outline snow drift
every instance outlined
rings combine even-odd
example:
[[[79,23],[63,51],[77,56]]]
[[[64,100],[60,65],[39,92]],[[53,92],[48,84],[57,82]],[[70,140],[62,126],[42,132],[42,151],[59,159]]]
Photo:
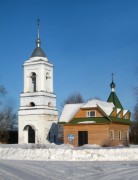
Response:
[[[138,146],[124,147],[118,147],[110,148],[112,147],[103,148],[97,145],[85,145],[81,147],[74,147],[70,145],[65,145],[45,144],[22,144],[20,145],[0,145],[0,159],[22,160],[29,160],[58,161],[56,160],[65,161],[133,161],[138,160]]]

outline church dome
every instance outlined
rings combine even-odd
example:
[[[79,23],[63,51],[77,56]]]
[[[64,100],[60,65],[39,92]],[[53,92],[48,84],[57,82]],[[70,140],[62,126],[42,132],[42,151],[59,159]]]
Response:
[[[115,83],[112,81],[110,85],[111,89],[114,88],[115,88]]]
[[[31,56],[32,57],[46,57],[46,55],[41,47],[36,47],[33,52]]]

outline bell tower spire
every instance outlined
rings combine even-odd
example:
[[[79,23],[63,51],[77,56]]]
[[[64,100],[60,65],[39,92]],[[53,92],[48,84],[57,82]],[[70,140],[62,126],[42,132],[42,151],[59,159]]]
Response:
[[[24,70],[24,89],[20,96],[20,108],[18,112],[18,116],[19,138],[19,143],[45,143],[57,141],[57,132],[58,112],[56,106],[56,95],[54,94],[53,85],[53,64],[48,62],[48,59],[40,46],[41,43],[40,38],[40,21],[38,18],[37,31],[36,42],[36,46],[31,56],[28,60],[24,62],[23,66]]]
[[[37,30],[38,28],[38,34],[36,42],[36,46],[39,47],[40,47],[41,43],[40,36],[40,19],[38,18],[37,22],[38,20],[38,25]]]
[[[37,24],[37,36],[36,43],[36,47],[33,52],[31,56],[32,57],[43,57],[47,58],[45,53],[41,47],[40,48],[41,43],[40,36],[40,20],[38,17]],[[46,59],[47,61],[49,60],[47,59]]]

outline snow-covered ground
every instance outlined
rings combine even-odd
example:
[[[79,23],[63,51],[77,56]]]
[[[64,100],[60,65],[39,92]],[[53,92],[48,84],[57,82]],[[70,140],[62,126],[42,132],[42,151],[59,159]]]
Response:
[[[103,162],[95,161],[85,161],[73,162],[67,161],[69,162],[61,161],[37,161],[5,160],[0,160],[0,179],[3,180],[122,180],[122,178],[126,180],[137,180],[138,178],[138,161],[129,162],[125,161],[126,162],[119,161],[121,162],[109,161],[108,162],[102,161]]]
[[[17,145],[0,145],[0,159],[17,160],[27,160],[56,161],[107,161],[138,161],[138,146],[122,147],[124,146],[112,147],[113,148],[109,147],[104,148],[97,145],[85,145],[81,147],[74,147],[70,145],[65,145],[45,144],[40,144],[42,145],[36,144],[19,144],[21,145],[15,144]]]
[[[20,145],[0,145],[0,180],[62,180],[79,180],[83,179],[90,180],[122,180],[122,178],[126,179],[137,180],[138,178],[138,146],[122,147],[106,148],[102,148],[98,146],[94,145],[86,145],[77,148],[69,145],[65,145],[45,144],[41,145],[33,144],[22,144]]]

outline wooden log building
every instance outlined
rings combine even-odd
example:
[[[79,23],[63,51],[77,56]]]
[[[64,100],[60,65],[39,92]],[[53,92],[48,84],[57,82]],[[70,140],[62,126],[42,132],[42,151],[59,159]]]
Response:
[[[64,124],[63,129],[63,134],[64,143],[67,144],[71,144],[75,146],[81,146],[85,144],[96,144],[102,146],[107,146],[128,145],[129,143],[129,134],[130,114],[131,116],[130,111],[124,109],[119,100],[114,90],[115,88],[115,84],[112,79],[112,83],[110,84],[111,90],[111,92],[107,101],[107,102],[95,99],[89,101],[85,103],[79,104],[66,104],[63,109],[59,122],[60,124]]]

